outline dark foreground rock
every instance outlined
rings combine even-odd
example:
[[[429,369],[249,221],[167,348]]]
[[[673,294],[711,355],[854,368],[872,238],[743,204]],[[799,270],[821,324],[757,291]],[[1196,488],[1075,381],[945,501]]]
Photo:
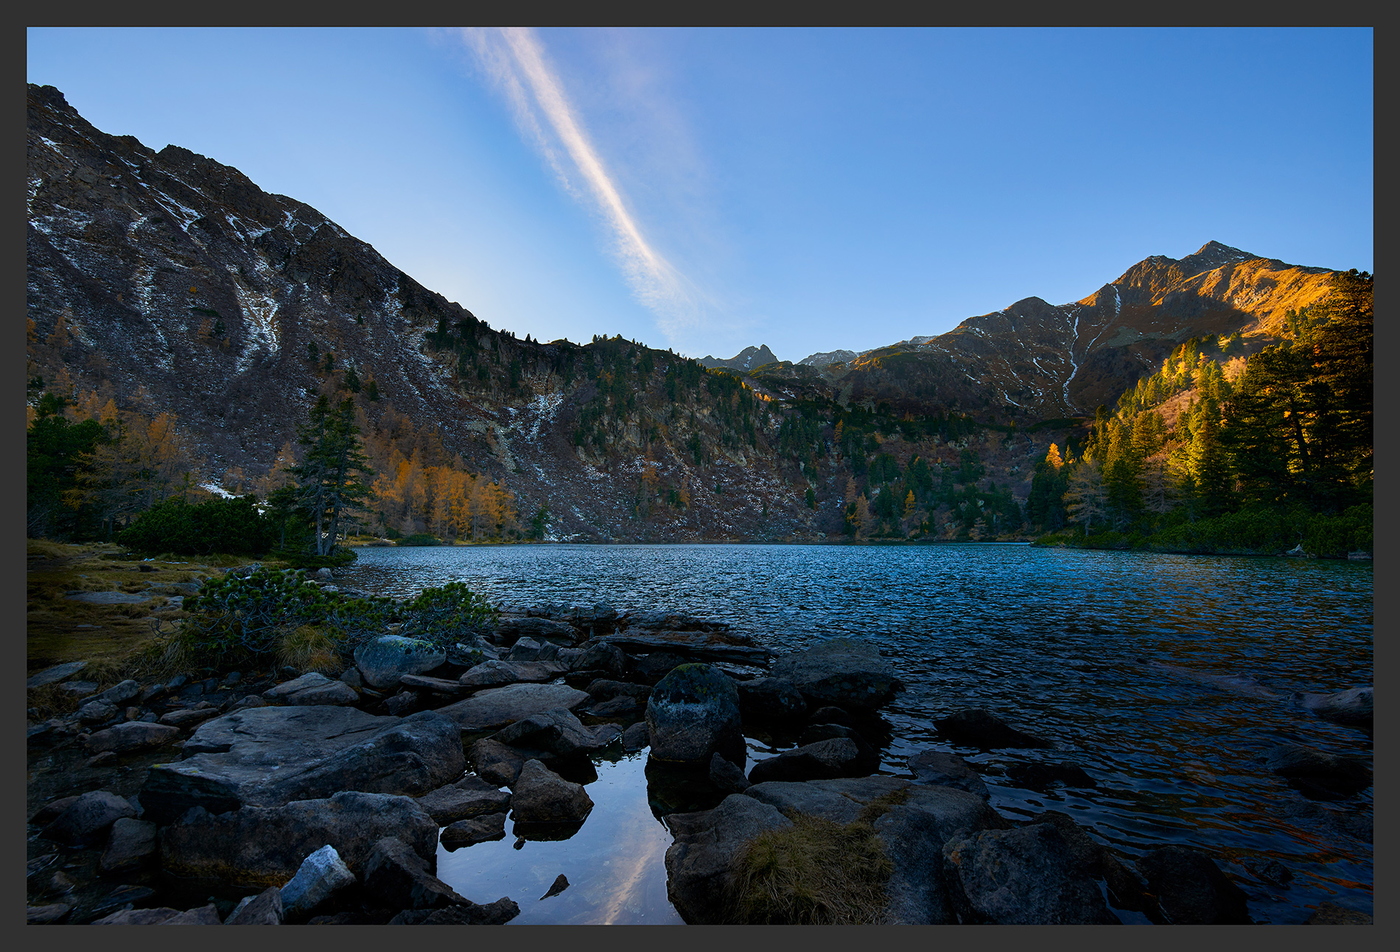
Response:
[[[435,856],[439,827],[410,797],[344,791],[328,799],[295,801],[279,807],[248,807],[215,816],[197,807],[161,832],[161,864],[168,875],[201,887],[233,886],[258,889],[286,883],[296,874],[305,857],[326,844],[332,845],[350,870],[360,876],[376,841],[385,836],[397,836],[428,862]]]
[[[1093,874],[1097,871],[1075,852],[1056,826],[1044,822],[1007,830],[988,830],[957,835],[942,846],[944,867],[961,922],[1017,925],[1076,924],[1117,924],[1121,921],[1109,910]]]
[[[499,729],[515,721],[530,715],[556,709],[573,710],[588,699],[588,693],[562,684],[543,684],[521,683],[479,691],[472,696],[437,709],[437,713],[450,719],[465,733]]]
[[[902,687],[891,664],[880,656],[879,651],[872,643],[843,638],[826,640],[807,650],[784,656],[775,662],[772,669],[773,677],[787,680],[801,693],[811,707],[831,705],[858,712],[874,711],[888,703]]]
[[[1221,925],[1250,923],[1246,896],[1207,855],[1197,850],[1174,845],[1153,850],[1139,859],[1136,865],[1145,878],[1149,890],[1157,896],[1166,922],[1176,924]]]
[[[708,764],[715,752],[733,762],[742,762],[745,755],[738,693],[733,681],[710,664],[692,663],[678,666],[658,682],[647,701],[646,722],[650,735],[651,757],[664,762],[698,764]]]
[[[148,819],[168,823],[193,807],[200,806],[214,814],[245,806],[276,806],[294,801],[322,798],[344,791],[420,796],[461,775],[465,765],[459,728],[437,712],[425,711],[405,718],[377,717],[356,709],[334,706],[248,708],[204,723],[193,734],[184,747],[191,755],[180,761],[152,766],[140,797]]]

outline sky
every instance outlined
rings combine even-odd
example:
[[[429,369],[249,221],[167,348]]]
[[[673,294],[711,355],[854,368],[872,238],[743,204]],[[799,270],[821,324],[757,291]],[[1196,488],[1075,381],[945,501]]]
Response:
[[[73,108],[104,133],[132,135],[154,150],[174,143],[239,169],[261,188],[310,204],[414,278],[497,328],[544,341],[616,335],[693,357],[727,357],[763,343],[784,361],[839,349],[861,351],[951,328],[1032,295],[1058,305],[1085,298],[1150,254],[1182,258],[1211,240],[1293,264],[1373,271],[1373,31],[1369,28],[256,28],[32,27],[27,30],[27,81],[59,87]]]

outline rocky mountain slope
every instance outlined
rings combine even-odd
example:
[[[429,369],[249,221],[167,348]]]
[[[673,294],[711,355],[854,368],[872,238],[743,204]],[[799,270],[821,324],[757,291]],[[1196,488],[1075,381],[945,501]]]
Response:
[[[877,496],[864,462],[884,454],[889,480],[920,458],[944,476],[976,472],[986,494],[1000,488],[1024,499],[1030,471],[1057,431],[1027,437],[1025,423],[1082,416],[1114,400],[1180,342],[1192,336],[1241,334],[1241,348],[1260,347],[1287,316],[1326,293],[1332,272],[1260,258],[1213,242],[1185,259],[1149,258],[1080,302],[1057,306],[1032,297],[935,337],[920,337],[862,354],[814,355],[800,364],[778,361],[766,346],[749,348],[730,360],[695,361],[618,338],[543,343],[492,329],[461,306],[424,287],[309,205],[263,191],[235,169],[173,145],[156,152],[129,136],[110,136],[87,123],[53,87],[28,87],[27,376],[34,391],[96,397],[151,415],[168,411],[201,457],[200,476],[218,485],[232,472],[266,474],[318,395],[352,399],[381,469],[450,460],[511,490],[523,523],[546,508],[549,537],[569,539],[818,539],[843,530],[857,501]],[[968,452],[982,460],[982,470],[960,461]]]

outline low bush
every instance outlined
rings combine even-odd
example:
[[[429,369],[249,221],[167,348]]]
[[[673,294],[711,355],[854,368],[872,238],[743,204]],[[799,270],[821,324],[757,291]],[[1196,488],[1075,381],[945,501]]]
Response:
[[[191,505],[180,499],[167,500],[142,513],[133,524],[117,534],[115,538],[120,545],[146,555],[165,553],[205,556],[214,553],[256,556],[266,554],[274,543],[274,524],[259,510],[255,496],[246,496],[232,499],[217,499]]]

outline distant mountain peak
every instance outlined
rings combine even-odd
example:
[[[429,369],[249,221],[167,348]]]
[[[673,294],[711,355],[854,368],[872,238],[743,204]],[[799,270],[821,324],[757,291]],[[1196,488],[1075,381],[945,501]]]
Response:
[[[747,347],[734,357],[726,359],[717,358],[707,355],[698,361],[707,368],[722,367],[744,371],[749,371],[766,364],[779,362],[777,358],[765,343],[756,347]]]

